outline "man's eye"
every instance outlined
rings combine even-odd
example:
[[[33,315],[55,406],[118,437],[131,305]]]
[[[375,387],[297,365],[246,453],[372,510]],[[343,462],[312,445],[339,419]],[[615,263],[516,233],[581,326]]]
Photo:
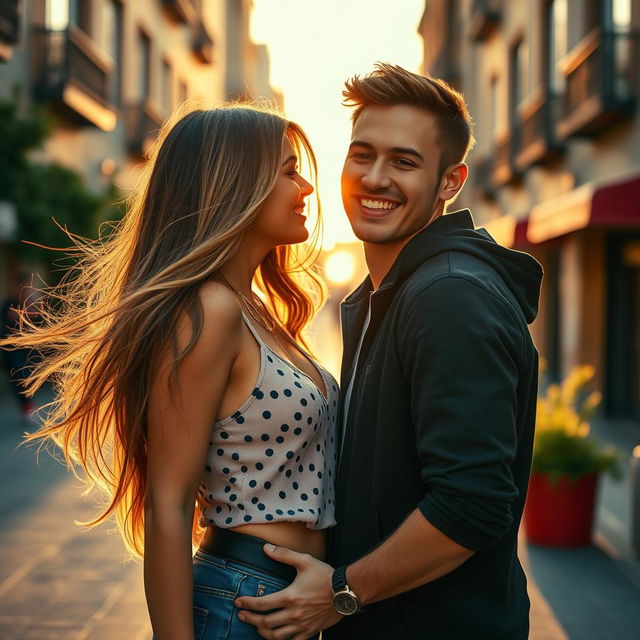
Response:
[[[411,161],[404,158],[396,158],[395,161],[398,164],[405,167],[414,167],[417,165]]]
[[[369,159],[370,157],[371,156],[367,153],[363,152],[355,152],[350,155],[351,159],[352,158],[363,160]]]

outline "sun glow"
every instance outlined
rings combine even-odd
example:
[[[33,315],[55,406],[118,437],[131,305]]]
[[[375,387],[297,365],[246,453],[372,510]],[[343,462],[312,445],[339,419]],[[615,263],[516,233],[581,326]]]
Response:
[[[319,187],[325,219],[324,248],[329,249],[337,242],[347,242],[355,240],[343,211],[340,193],[340,173],[350,134],[350,110],[341,105],[344,81],[351,76],[369,72],[377,60],[398,64],[412,71],[419,71],[422,55],[422,44],[416,30],[424,8],[424,0],[324,0],[320,2],[308,0],[254,0],[252,19],[252,36],[255,41],[266,43],[270,52],[272,86],[284,92],[286,116],[302,125],[309,136],[319,161]]]
[[[356,267],[355,257],[350,252],[343,250],[339,250],[331,253],[325,263],[325,273],[327,277],[332,284],[342,285],[351,283],[355,275]]]

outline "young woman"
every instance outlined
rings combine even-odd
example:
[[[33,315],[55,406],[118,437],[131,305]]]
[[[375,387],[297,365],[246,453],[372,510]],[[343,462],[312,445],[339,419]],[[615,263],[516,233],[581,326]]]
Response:
[[[31,326],[25,316],[22,331],[0,344],[36,348],[47,352],[27,381],[30,395],[48,378],[53,378],[57,392],[41,430],[30,439],[53,439],[90,482],[105,489],[110,502],[94,525],[115,513],[126,544],[133,553],[144,556],[145,591],[156,639],[258,638],[255,628],[239,621],[233,601],[239,595],[260,595],[284,588],[293,580],[292,567],[270,560],[261,549],[265,541],[323,558],[326,529],[334,524],[333,495],[337,385],[333,377],[309,357],[301,332],[315,310],[313,294],[323,290],[299,244],[308,240],[304,211],[313,187],[297,171],[303,153],[315,176],[315,159],[305,134],[296,124],[247,105],[190,112],[162,131],[140,186],[122,223],[98,243],[75,239],[80,259],[59,288],[49,291],[44,326]],[[200,546],[192,559],[192,543]],[[263,291],[258,298],[251,285]]]

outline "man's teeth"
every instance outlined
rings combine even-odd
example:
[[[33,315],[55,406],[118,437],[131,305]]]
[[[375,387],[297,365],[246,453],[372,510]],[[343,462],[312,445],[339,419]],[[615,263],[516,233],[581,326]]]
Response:
[[[376,200],[361,199],[361,206],[371,209],[377,209],[388,210],[396,208],[398,204],[393,202]]]

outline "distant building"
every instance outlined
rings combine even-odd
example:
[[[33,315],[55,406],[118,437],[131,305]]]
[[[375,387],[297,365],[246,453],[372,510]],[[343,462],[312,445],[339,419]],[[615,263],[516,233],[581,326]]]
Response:
[[[252,0],[226,0],[226,14],[227,36],[226,40],[227,70],[224,90],[225,100],[250,100],[262,97],[271,98],[281,111],[283,107],[283,96],[272,88],[269,83],[269,59],[266,46],[251,41],[249,31],[250,17],[253,6]]]
[[[19,31],[18,8],[18,0],[2,0],[0,3],[0,63],[5,62],[11,58],[13,54],[13,49],[18,40]]]
[[[267,57],[264,47],[251,42],[249,34],[250,0],[23,0],[19,3],[2,0],[0,4],[0,61],[0,99],[9,98],[18,86],[24,106],[33,100],[48,103],[56,119],[55,130],[47,142],[44,157],[80,172],[92,190],[100,191],[113,181],[124,193],[134,186],[139,165],[163,121],[177,105],[190,98],[201,98],[220,103],[228,98],[232,88],[243,87],[242,95],[282,100],[269,87]],[[0,294],[4,288],[6,277],[5,256],[0,254]]]
[[[500,243],[530,252],[544,265],[545,273],[540,317],[532,327],[537,344],[545,359],[548,379],[558,379],[580,362],[596,365],[608,415],[623,417],[640,417],[640,109],[640,3],[633,0],[428,0],[419,29],[424,41],[424,69],[463,91],[476,124],[477,147],[469,157],[470,178],[454,208],[469,206],[478,225],[486,226]]]

